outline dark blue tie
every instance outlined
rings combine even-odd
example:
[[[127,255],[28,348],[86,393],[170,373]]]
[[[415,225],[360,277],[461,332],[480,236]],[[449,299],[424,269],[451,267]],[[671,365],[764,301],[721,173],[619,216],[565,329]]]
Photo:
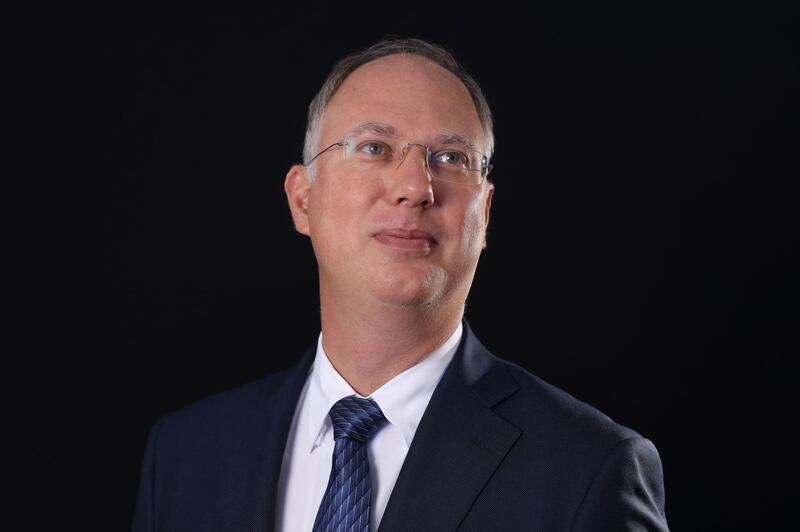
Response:
[[[350,396],[342,399],[333,405],[329,413],[333,425],[335,442],[330,479],[315,520],[313,532],[329,532],[350,531],[369,532],[370,502],[370,489],[369,466],[367,454],[367,441],[386,420],[378,405],[372,399],[364,399]]]

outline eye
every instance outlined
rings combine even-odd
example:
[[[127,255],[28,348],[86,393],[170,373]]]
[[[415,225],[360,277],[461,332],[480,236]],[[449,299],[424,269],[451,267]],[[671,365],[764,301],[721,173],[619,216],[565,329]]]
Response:
[[[438,152],[435,157],[436,162],[439,163],[450,166],[464,167],[468,167],[469,160],[467,156],[460,152],[453,151]]]
[[[358,146],[357,151],[361,154],[369,156],[374,156],[376,157],[386,155],[389,151],[388,147],[384,144],[380,142],[374,141],[368,141],[363,143]]]

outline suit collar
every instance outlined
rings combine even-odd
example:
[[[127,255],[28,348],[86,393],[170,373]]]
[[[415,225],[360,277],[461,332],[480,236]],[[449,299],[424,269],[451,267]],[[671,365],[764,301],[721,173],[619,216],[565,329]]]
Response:
[[[517,385],[498,360],[487,351],[464,321],[462,338],[456,353],[436,389],[421,420],[383,516],[379,531],[386,532],[417,529],[432,530],[455,530],[492,474],[520,435],[520,430],[495,414],[491,409],[517,391]],[[316,344],[308,349],[298,364],[288,370],[279,386],[274,387],[274,379],[264,379],[261,395],[265,411],[269,413],[263,426],[266,450],[262,464],[262,476],[266,485],[263,529],[272,529],[275,517],[278,481],[287,437],[297,402],[314,359],[316,349]]]
[[[374,391],[370,396],[377,403],[387,420],[399,430],[403,436],[407,449],[411,444],[417,427],[435,388],[455,354],[463,334],[463,325],[459,322],[452,334],[444,343],[413,366],[398,374]],[[310,376],[303,417],[299,422],[305,423],[304,430],[308,451],[322,442],[325,437],[332,438],[332,426],[328,416],[330,409],[338,400],[351,395],[360,396],[336,370],[325,353],[320,336]]]
[[[434,393],[423,417],[395,485],[379,529],[380,532],[420,529],[433,530],[455,530],[489,479],[522,432],[495,414],[492,408],[515,392],[518,386],[496,358],[483,347],[464,320],[464,333],[458,351]]]

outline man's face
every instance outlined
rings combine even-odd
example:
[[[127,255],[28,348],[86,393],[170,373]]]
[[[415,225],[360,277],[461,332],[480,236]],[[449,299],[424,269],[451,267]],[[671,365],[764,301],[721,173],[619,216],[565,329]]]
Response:
[[[403,163],[384,172],[353,172],[343,159],[342,148],[333,148],[314,161],[314,179],[309,184],[305,167],[293,166],[286,179],[286,189],[297,231],[310,236],[319,267],[322,304],[330,297],[347,304],[364,300],[399,307],[460,307],[466,298],[485,239],[493,188],[486,180],[480,185],[456,183],[430,179],[423,165],[425,149],[412,147]],[[357,69],[346,79],[327,106],[321,126],[319,149],[341,140],[347,132],[364,123],[379,123],[391,126],[403,141],[432,146],[440,135],[457,133],[471,139],[478,149],[485,152],[484,135],[469,92],[455,76],[430,61],[414,55],[393,55],[376,60]]]

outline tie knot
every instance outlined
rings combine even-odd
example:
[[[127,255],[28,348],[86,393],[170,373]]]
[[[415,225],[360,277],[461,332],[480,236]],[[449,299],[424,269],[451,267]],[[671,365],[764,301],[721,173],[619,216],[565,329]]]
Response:
[[[386,419],[377,404],[371,399],[352,397],[340,399],[331,409],[329,414],[334,428],[334,439],[337,440],[346,437],[366,443]]]

